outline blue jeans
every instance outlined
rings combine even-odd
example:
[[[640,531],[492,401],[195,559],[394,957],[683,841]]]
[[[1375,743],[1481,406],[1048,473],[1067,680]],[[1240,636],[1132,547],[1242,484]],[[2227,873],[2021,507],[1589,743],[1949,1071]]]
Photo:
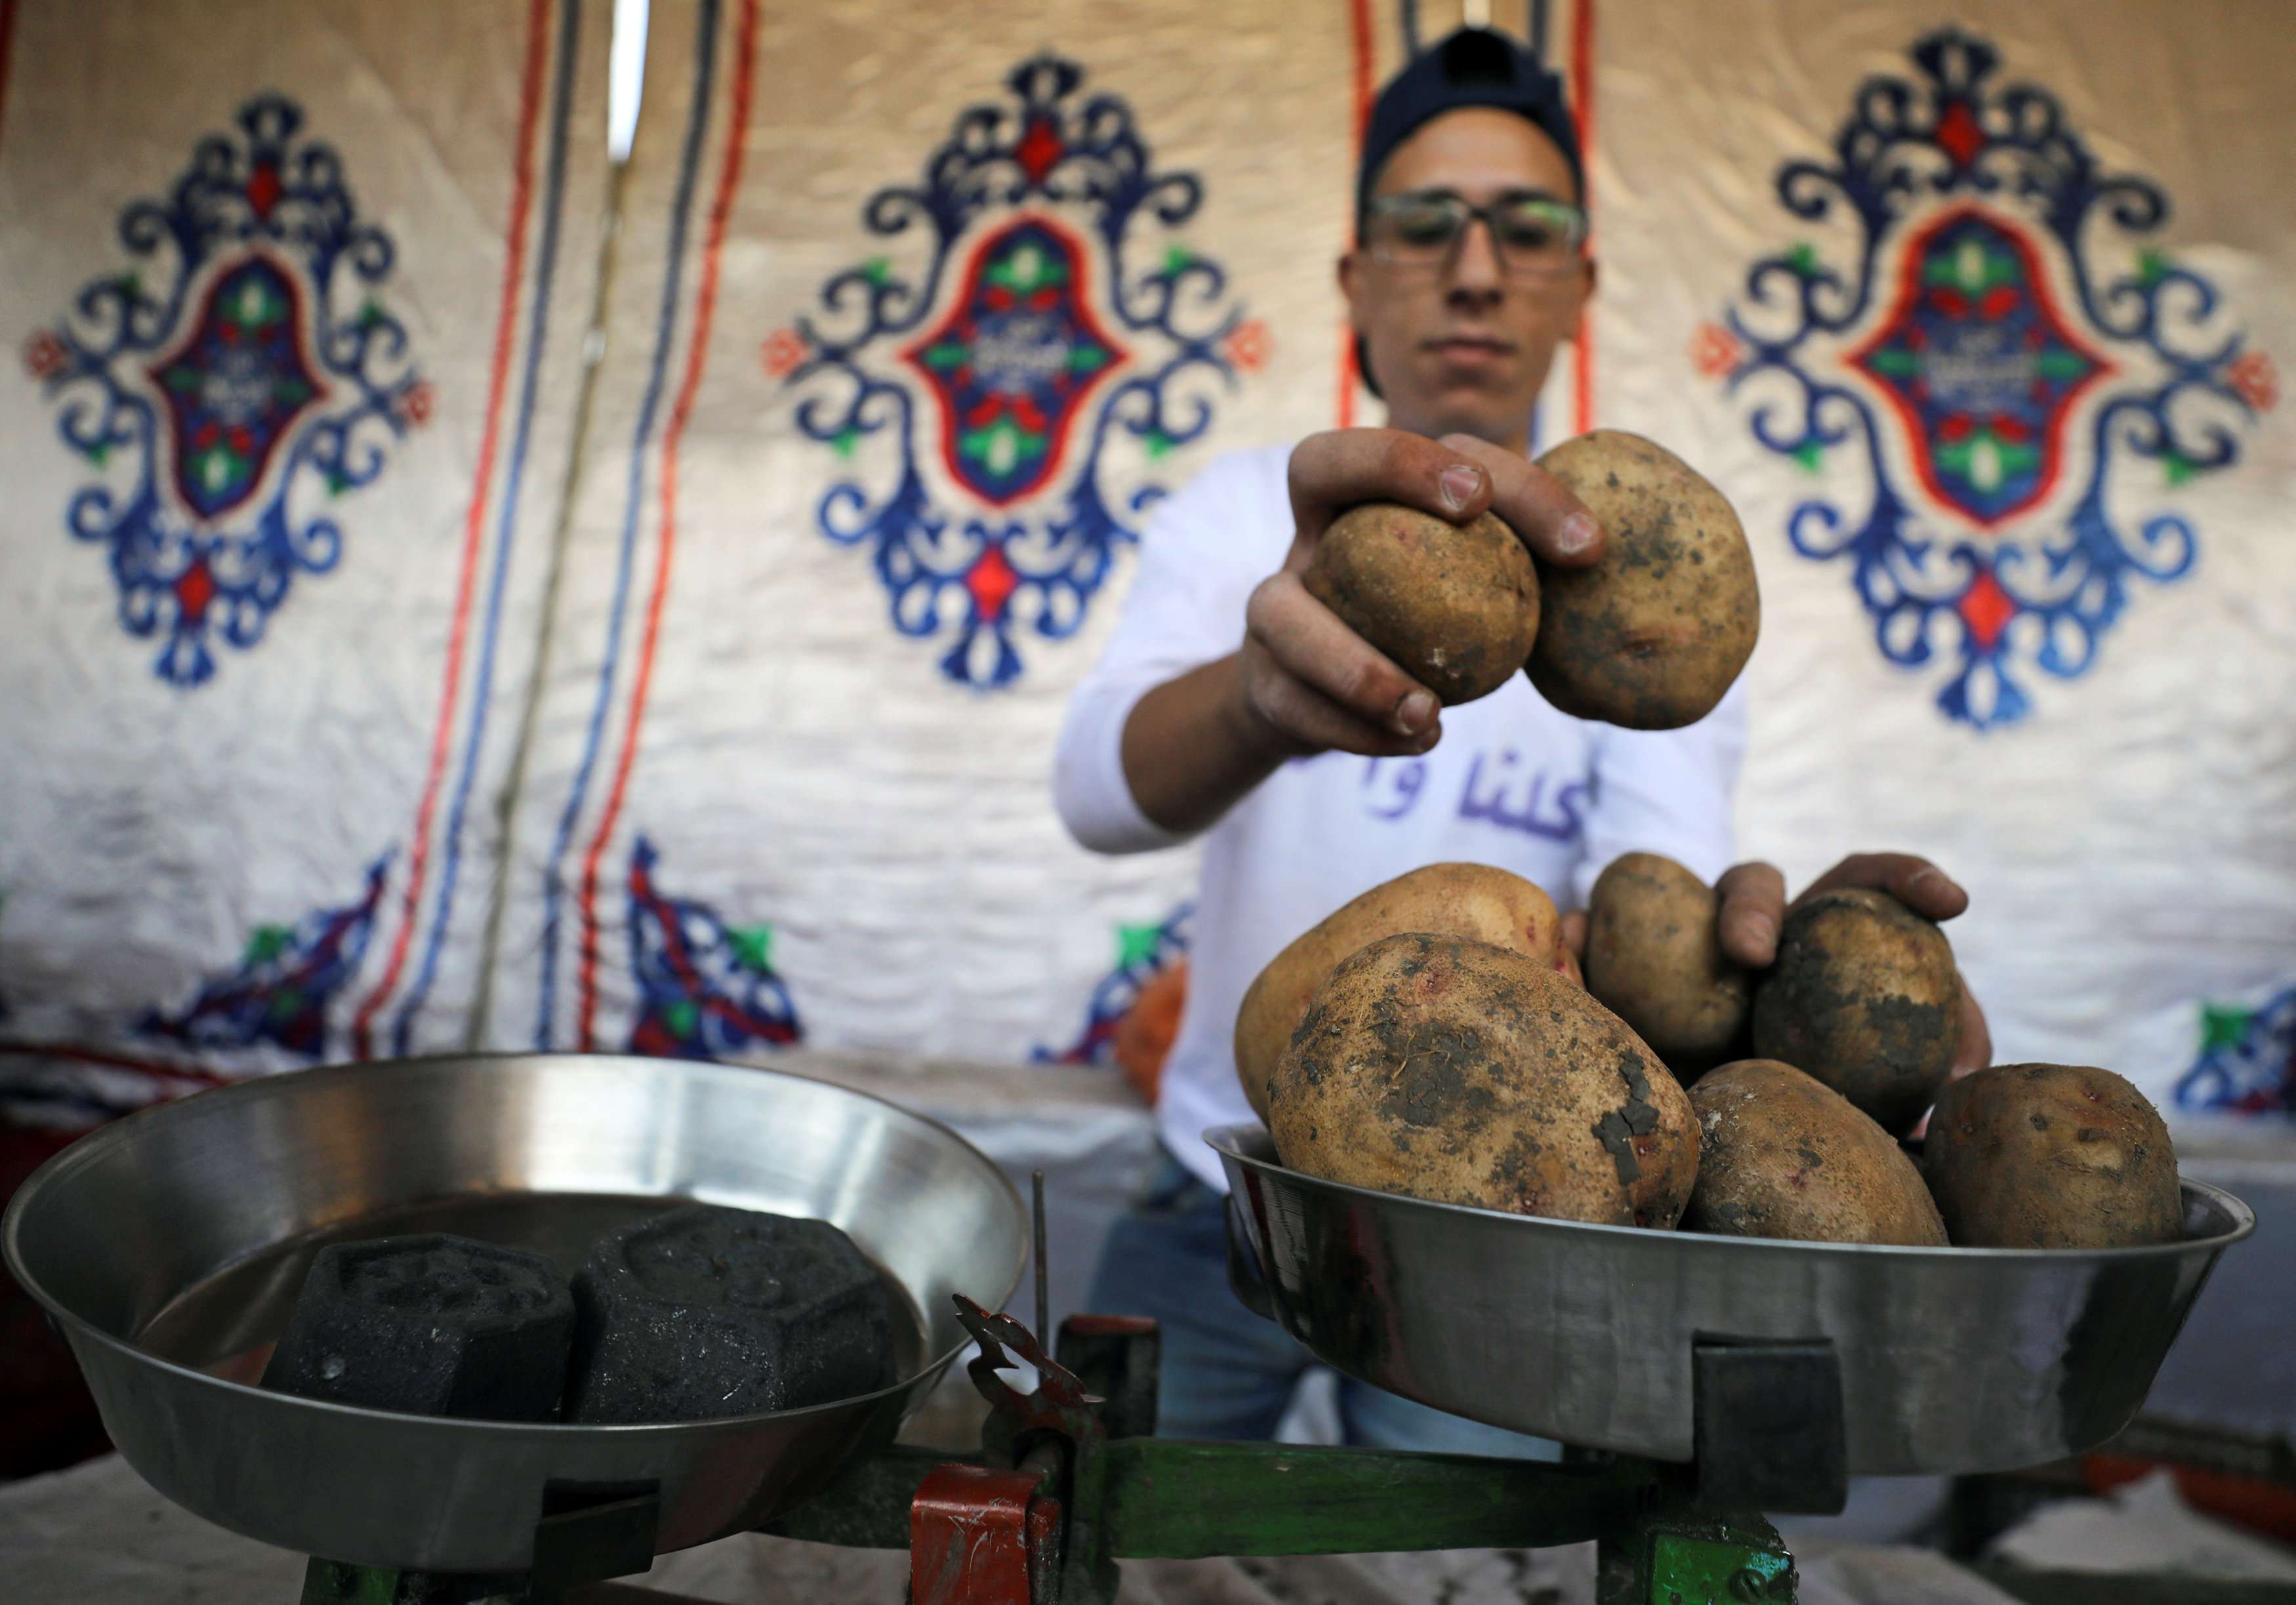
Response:
[[[1264,1441],[1273,1437],[1299,1381],[1316,1361],[1279,1325],[1251,1313],[1233,1295],[1227,1282],[1224,1198],[1167,1153],[1157,1174],[1111,1229],[1097,1269],[1088,1308],[1096,1313],[1153,1317],[1160,1324],[1161,1349],[1158,1433],[1171,1437]],[[1559,1459],[1559,1445],[1431,1409],[1351,1378],[1340,1378],[1337,1401],[1346,1443],[1392,1449],[1540,1460]]]

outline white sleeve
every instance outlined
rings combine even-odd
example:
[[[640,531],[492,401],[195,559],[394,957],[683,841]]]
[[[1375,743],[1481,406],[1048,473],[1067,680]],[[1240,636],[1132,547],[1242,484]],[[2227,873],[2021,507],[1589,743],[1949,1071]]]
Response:
[[[1586,907],[1595,880],[1610,862],[1628,851],[1652,851],[1675,859],[1711,884],[1734,862],[1734,797],[1746,742],[1747,696],[1742,675],[1713,712],[1694,725],[1677,730],[1648,732],[1592,725],[1596,793],[1586,829],[1584,851],[1574,873],[1575,906]]]
[[[1157,825],[1141,811],[1124,774],[1120,749],[1125,724],[1143,694],[1183,673],[1235,651],[1243,636],[1243,608],[1258,574],[1250,562],[1263,541],[1252,525],[1265,514],[1255,504],[1248,459],[1218,459],[1156,507],[1143,533],[1137,569],[1111,638],[1101,659],[1071,696],[1054,757],[1054,798],[1064,825],[1083,847],[1100,853],[1139,852],[1174,846],[1186,838]]]

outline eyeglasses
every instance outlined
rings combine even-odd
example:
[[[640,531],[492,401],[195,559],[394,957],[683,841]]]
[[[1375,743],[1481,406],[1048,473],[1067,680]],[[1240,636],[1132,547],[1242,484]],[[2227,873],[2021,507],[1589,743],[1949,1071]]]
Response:
[[[1517,192],[1480,207],[1448,191],[1428,191],[1376,197],[1367,204],[1364,240],[1372,258],[1383,266],[1406,272],[1431,272],[1450,265],[1472,223],[1480,218],[1487,226],[1502,273],[1528,277],[1555,275],[1570,268],[1587,236],[1587,217],[1582,209],[1544,193]]]

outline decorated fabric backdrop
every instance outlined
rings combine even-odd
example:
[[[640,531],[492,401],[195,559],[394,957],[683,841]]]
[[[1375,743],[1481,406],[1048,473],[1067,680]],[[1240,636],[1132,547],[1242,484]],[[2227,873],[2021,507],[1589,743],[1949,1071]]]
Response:
[[[30,1118],[82,1121],[226,1074],[464,1042],[498,856],[496,809],[534,661],[603,217],[606,4],[564,0],[491,5],[175,0],[103,6],[0,0],[0,333],[20,361],[0,382],[0,566],[10,622],[0,635],[0,1102]]]
[[[1009,1060],[1107,1058],[1129,1005],[1185,954],[1190,855],[1095,861],[1064,840],[1047,798],[1059,711],[1112,622],[1152,500],[1226,450],[1378,414],[1349,375],[1333,283],[1360,109],[1406,46],[1460,20],[1434,4],[980,5],[938,30],[878,0],[797,11],[733,0],[660,3],[562,549],[552,552],[601,241],[603,6],[590,0],[447,8],[0,4],[0,308],[24,368],[0,393],[11,761],[0,773],[0,1021],[14,1105],[78,1118],[189,1081],[88,1067],[89,1057],[231,1072],[464,1042],[760,1057],[785,1041]],[[1766,593],[1741,838],[1800,880],[1859,846],[1930,851],[1977,894],[1954,936],[2007,1056],[2095,1060],[2184,1104],[2285,1108],[2296,1032],[2296,547],[2287,536],[2296,461],[2273,360],[2291,349],[2296,225],[2276,156],[2290,130],[2267,9],[2235,4],[1670,5],[1496,5],[1500,27],[1545,30],[1587,123],[1603,292],[1541,412],[1543,438],[1602,422],[1649,432],[1708,471],[1744,512]]]
[[[1366,7],[977,4],[961,27],[924,31],[890,3],[808,11],[689,2],[654,6],[645,96],[612,278],[610,342],[588,437],[537,732],[520,799],[493,1041],[729,1054],[787,1039],[994,1057],[1101,1057],[1140,986],[1184,950],[1192,855],[1095,861],[1066,840],[1049,801],[1050,757],[1064,700],[1111,625],[1146,512],[1213,453],[1326,428],[1351,405],[1332,266],[1344,242],[1359,88],[1397,58],[1400,20]]]
[[[1740,835],[1801,882],[1848,849],[1898,846],[1930,853],[1964,880],[1975,903],[1951,935],[1992,1020],[1999,1058],[2092,1061],[2127,1072],[2165,1104],[2286,1109],[2296,1029],[2296,450],[2274,362],[2296,348],[2296,203],[2284,176],[2288,50],[2275,8],[2180,0],[1841,7],[1816,0],[1742,8],[1601,0],[1595,187],[1603,268],[1595,401],[1600,420],[1668,440],[1727,488],[1745,519],[1765,594]]]

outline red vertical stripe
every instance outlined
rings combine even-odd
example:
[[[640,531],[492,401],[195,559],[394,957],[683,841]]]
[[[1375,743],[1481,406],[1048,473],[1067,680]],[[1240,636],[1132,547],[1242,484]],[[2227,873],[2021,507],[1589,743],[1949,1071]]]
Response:
[[[582,927],[577,1045],[583,1052],[594,1050],[599,931],[594,905],[600,865],[618,819],[634,765],[658,644],[660,626],[676,545],[679,448],[706,366],[725,232],[742,167],[754,76],[758,0],[743,0],[741,12],[725,150],[709,216],[693,327],[680,388],[663,436],[660,497],[661,531],[632,693],[615,772],[601,820],[585,857],[578,903]]]
[[[1374,36],[1369,0],[1351,0],[1351,23],[1353,61],[1352,147],[1357,163],[1360,163],[1364,140],[1374,97]],[[1336,416],[1339,428],[1353,426],[1357,378],[1355,337],[1351,323],[1343,320],[1341,331]],[[1349,205],[1353,206],[1353,191],[1350,187]],[[1355,225],[1351,218],[1349,226],[1351,238]]]
[[[451,747],[482,536],[516,332],[516,315],[525,274],[525,249],[533,181],[533,149],[549,47],[551,0],[529,0],[526,45],[517,127],[512,198],[485,415],[473,487],[467,508],[462,561],[430,765],[416,815],[399,922],[381,979],[360,1006],[353,1022],[353,1051],[358,1059],[369,1056],[371,1021],[395,988],[409,950],[428,865],[430,828]]]
[[[1595,0],[1577,0],[1573,12],[1570,80],[1582,169],[1581,203],[1592,218],[1595,117]],[[1584,433],[1594,427],[1595,326],[1593,307],[1584,312],[1573,349],[1573,407],[1575,433]]]

